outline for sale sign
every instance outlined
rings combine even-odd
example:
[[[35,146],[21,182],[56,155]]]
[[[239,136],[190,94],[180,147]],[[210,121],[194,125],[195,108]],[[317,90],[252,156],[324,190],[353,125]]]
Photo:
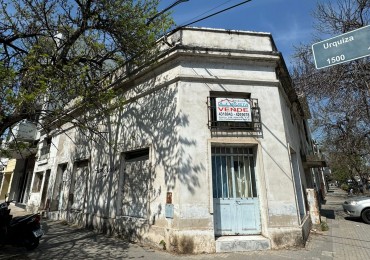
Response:
[[[248,99],[232,98],[216,98],[216,105],[217,121],[227,121],[246,122],[250,122],[252,121],[251,112],[250,100]]]

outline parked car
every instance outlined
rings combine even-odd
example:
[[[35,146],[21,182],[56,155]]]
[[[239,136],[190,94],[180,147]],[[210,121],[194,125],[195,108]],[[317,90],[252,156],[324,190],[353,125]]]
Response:
[[[370,197],[364,196],[360,196],[362,197],[355,197],[347,199],[342,205],[345,212],[346,213],[350,216],[355,217],[360,217],[365,223],[370,224]]]

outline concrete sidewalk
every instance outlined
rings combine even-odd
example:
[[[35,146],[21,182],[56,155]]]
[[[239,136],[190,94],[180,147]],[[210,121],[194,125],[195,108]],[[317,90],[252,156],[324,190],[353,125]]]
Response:
[[[26,215],[31,213],[26,211],[26,206],[19,203],[13,202],[11,202],[8,208],[11,209],[10,214],[14,216],[13,217]],[[3,203],[4,201],[5,200],[0,200],[0,203]]]
[[[331,187],[327,196],[327,203],[323,205],[321,211],[322,215],[326,216],[330,230],[316,239],[314,243],[318,244],[321,240],[328,246],[328,250],[324,251],[329,255],[332,255],[333,259],[351,259],[355,260],[370,259],[370,225],[364,223],[361,219],[348,217],[343,211],[342,204],[348,197],[347,193],[338,188]]]
[[[170,259],[207,259],[211,260],[224,259],[236,260],[247,259],[269,260],[288,259],[300,259],[323,260],[328,259],[351,260],[359,260],[370,259],[370,226],[357,219],[353,219],[347,218],[342,209],[341,205],[347,197],[346,193],[339,189],[331,187],[326,199],[326,204],[323,205],[321,212],[326,219],[329,226],[329,230],[324,232],[316,230],[312,231],[308,240],[305,248],[292,248],[284,250],[276,250],[252,252],[212,254],[190,255],[177,255],[161,250],[128,242],[122,239],[111,237],[107,237],[92,231],[78,228],[61,222],[49,221],[43,221],[45,233],[41,240],[40,245],[36,250],[29,252],[22,248],[17,248],[7,247],[0,251],[0,259],[114,259],[134,259],[138,258],[151,260]],[[18,213],[22,214],[26,211],[22,209],[16,209],[16,205],[12,205],[13,214]]]

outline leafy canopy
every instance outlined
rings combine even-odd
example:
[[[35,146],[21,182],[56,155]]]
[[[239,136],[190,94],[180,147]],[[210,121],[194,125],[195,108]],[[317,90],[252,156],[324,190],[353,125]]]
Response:
[[[319,41],[334,36],[368,25],[370,21],[370,0],[337,0],[335,1],[320,1],[317,5],[314,15],[316,23],[316,34],[310,44],[298,46],[295,52],[295,65],[293,69],[293,79],[298,90],[305,92],[309,100],[316,138],[324,145],[329,157],[332,169],[345,178],[369,174],[368,169],[370,162],[370,58],[368,57],[318,70],[315,67],[311,49],[311,44]]]
[[[167,13],[152,19],[157,13],[158,0],[102,0],[98,1],[90,0],[5,0],[0,2],[0,99],[1,103],[0,116],[0,136],[4,134],[12,125],[24,119],[49,118],[60,118],[76,97],[81,97],[76,105],[89,107],[94,105],[98,106],[112,97],[113,93],[107,90],[113,79],[118,80],[119,71],[128,61],[136,65],[147,61],[155,50],[156,40],[168,30],[173,23]]]

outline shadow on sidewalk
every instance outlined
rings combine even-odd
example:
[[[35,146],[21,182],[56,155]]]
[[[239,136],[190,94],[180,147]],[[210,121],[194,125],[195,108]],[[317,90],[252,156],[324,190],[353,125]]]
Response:
[[[321,209],[320,212],[321,216],[323,216],[327,218],[328,219],[335,219],[335,211],[331,209]]]
[[[361,217],[357,217],[347,216],[347,215],[343,218],[346,220],[350,221],[364,224],[363,219],[362,221]]]
[[[1,249],[0,260],[5,259],[120,259],[129,258],[128,249],[134,245],[122,239],[107,236],[88,230],[69,225],[62,222],[45,221],[43,224],[45,235],[41,238],[39,247],[32,251],[27,251],[25,248],[19,247],[6,246]],[[136,256],[142,258],[143,254],[139,254]]]

